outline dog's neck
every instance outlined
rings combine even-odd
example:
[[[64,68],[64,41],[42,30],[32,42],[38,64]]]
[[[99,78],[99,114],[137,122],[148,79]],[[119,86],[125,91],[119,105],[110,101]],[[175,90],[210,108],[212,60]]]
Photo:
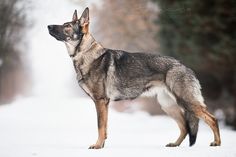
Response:
[[[91,34],[88,33],[83,35],[81,42],[73,45],[69,44],[71,45],[66,44],[68,52],[72,59],[77,73],[81,73],[82,75],[86,74],[89,70],[89,67],[93,61],[100,57],[105,51],[102,45],[97,42],[93,37]]]

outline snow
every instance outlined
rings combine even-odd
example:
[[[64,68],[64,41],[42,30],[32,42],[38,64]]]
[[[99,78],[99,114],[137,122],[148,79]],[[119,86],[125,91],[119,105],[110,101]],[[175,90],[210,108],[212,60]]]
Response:
[[[165,148],[166,144],[174,141],[178,137],[179,131],[175,122],[170,118],[163,116],[150,116],[146,113],[138,112],[132,114],[126,113],[119,113],[113,110],[109,112],[108,138],[104,149],[98,150],[90,150],[87,148],[97,140],[97,124],[95,108],[93,102],[86,97],[79,97],[75,94],[79,88],[73,88],[78,86],[75,79],[73,67],[66,51],[65,45],[55,40],[48,34],[47,27],[48,24],[59,24],[71,19],[74,9],[78,9],[78,13],[82,12],[83,8],[90,4],[82,0],[78,0],[84,5],[80,6],[67,0],[41,0],[37,1],[32,1],[34,5],[31,15],[34,20],[34,26],[29,35],[30,57],[33,73],[34,83],[33,96],[20,98],[10,104],[0,106],[0,157],[100,157],[110,157],[133,156],[138,157],[145,156],[149,157],[156,156],[178,156],[185,157],[189,156],[194,157],[204,156],[235,157],[236,153],[234,143],[236,140],[236,132],[233,131],[221,124],[220,127],[222,139],[222,147],[210,147],[208,146],[213,139],[212,131],[203,123],[200,124],[198,138],[195,146],[191,147],[188,146],[188,139],[187,137],[180,147],[172,148]]]
[[[97,135],[96,113],[93,102],[87,98],[75,98],[45,99],[33,97],[19,99],[15,102],[9,105],[0,106],[0,157],[30,157],[34,156],[41,157],[81,157],[90,157],[95,156],[99,157],[110,156],[116,157],[125,156],[133,156],[137,157],[146,156],[183,156],[181,157],[190,156],[194,157],[203,156],[236,157],[236,151],[234,148],[234,143],[236,140],[236,133],[221,125],[222,147],[208,147],[213,137],[211,131],[204,123],[200,123],[200,125],[197,142],[193,147],[188,147],[188,136],[180,147],[172,148],[165,147],[165,144],[172,142],[177,138],[179,132],[177,126],[173,120],[165,116],[149,116],[148,114],[141,112],[131,114],[125,113],[118,113],[114,110],[110,110],[109,115],[108,137],[105,148],[100,150],[89,150],[88,146],[96,141]]]

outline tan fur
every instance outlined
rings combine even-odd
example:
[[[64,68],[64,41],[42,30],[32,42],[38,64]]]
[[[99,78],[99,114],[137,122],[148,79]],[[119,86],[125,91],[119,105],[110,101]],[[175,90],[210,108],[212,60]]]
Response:
[[[177,140],[175,141],[177,142],[167,144],[166,146],[168,147],[172,147],[179,146],[185,138],[187,134],[186,125],[183,112],[181,108],[176,105],[172,106],[164,107],[161,108],[171,117],[176,121],[178,125],[180,130],[180,134]]]
[[[196,102],[194,105],[193,110],[197,117],[198,117],[204,120],[207,125],[209,125],[212,130],[214,134],[214,141],[209,145],[212,146],[220,146],[221,144],[220,134],[219,130],[218,123],[215,117],[207,111],[206,107],[203,107],[207,105],[203,104],[199,104],[199,102]]]
[[[89,32],[89,24],[86,24],[82,26],[82,31],[85,35],[86,34]]]
[[[80,51],[76,56],[72,58],[72,60],[76,60],[79,65],[76,66],[79,66],[82,74],[86,74],[87,73],[89,69],[89,65],[96,59],[101,56],[104,52],[104,48],[97,42],[95,40],[91,34],[90,33],[86,33],[88,34],[85,34],[81,42]]]
[[[108,112],[108,108],[109,100],[107,99],[103,99],[95,101],[96,111],[97,111],[98,125],[98,138],[96,144],[90,146],[89,148],[92,149],[98,149],[103,148],[105,143],[105,139],[107,138],[107,126]]]

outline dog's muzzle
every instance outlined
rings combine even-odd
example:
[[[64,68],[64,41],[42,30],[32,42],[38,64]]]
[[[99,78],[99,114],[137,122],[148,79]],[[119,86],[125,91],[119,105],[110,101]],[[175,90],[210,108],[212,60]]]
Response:
[[[62,41],[64,40],[64,36],[62,34],[61,36],[59,32],[60,32],[58,29],[56,25],[48,25],[49,34],[56,38],[57,40]]]
[[[53,30],[53,25],[48,25],[48,30],[51,31]]]

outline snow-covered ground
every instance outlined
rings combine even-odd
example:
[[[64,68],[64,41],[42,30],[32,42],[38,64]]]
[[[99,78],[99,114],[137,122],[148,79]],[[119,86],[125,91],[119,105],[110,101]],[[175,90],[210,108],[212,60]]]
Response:
[[[92,150],[88,149],[89,145],[94,143],[97,137],[96,117],[95,108],[93,102],[87,98],[53,99],[29,98],[23,98],[10,105],[0,106],[0,157],[30,157],[34,156],[41,157],[107,157],[136,156],[134,157],[168,156],[170,157],[177,156],[185,157],[189,156],[194,157],[206,156],[211,157],[236,157],[236,152],[234,144],[236,140],[236,133],[221,125],[222,147],[210,147],[208,146],[211,141],[213,136],[210,130],[205,124],[201,123],[196,144],[192,147],[188,147],[188,137],[180,147],[172,148],[166,148],[165,144],[175,140],[179,133],[178,128],[174,121],[167,117],[163,116],[157,116],[153,117],[141,112],[132,114],[124,113],[123,114],[110,110],[109,119],[108,137],[105,148],[101,150]]]
[[[35,0],[33,9],[30,15],[35,21],[34,26],[29,34],[28,43],[30,47],[29,58],[32,62],[32,67],[35,85],[33,91],[33,96],[26,98],[19,98],[11,104],[0,106],[0,157],[96,157],[111,157],[132,156],[136,157],[167,156],[171,157],[175,156],[188,157],[186,156],[197,157],[201,156],[236,157],[236,150],[234,144],[236,140],[236,133],[221,125],[222,147],[210,147],[208,146],[213,139],[213,136],[210,130],[205,124],[201,123],[197,140],[196,145],[192,147],[188,147],[188,139],[186,139],[180,147],[172,148],[165,148],[166,144],[175,140],[179,133],[178,127],[174,121],[164,116],[151,117],[145,113],[139,112],[131,114],[125,113],[121,114],[111,110],[109,114],[109,119],[108,138],[105,148],[101,150],[92,150],[86,149],[97,140],[97,129],[95,108],[93,103],[90,99],[82,97],[76,97],[74,93],[77,85],[74,77],[72,77],[73,72],[73,66],[66,52],[66,49],[63,43],[57,41],[48,34],[47,27],[48,24],[59,24],[70,20],[73,13],[74,9],[78,9],[78,13],[81,13],[87,2],[83,0],[77,0],[77,2],[81,2],[82,6],[76,5],[66,0]]]

